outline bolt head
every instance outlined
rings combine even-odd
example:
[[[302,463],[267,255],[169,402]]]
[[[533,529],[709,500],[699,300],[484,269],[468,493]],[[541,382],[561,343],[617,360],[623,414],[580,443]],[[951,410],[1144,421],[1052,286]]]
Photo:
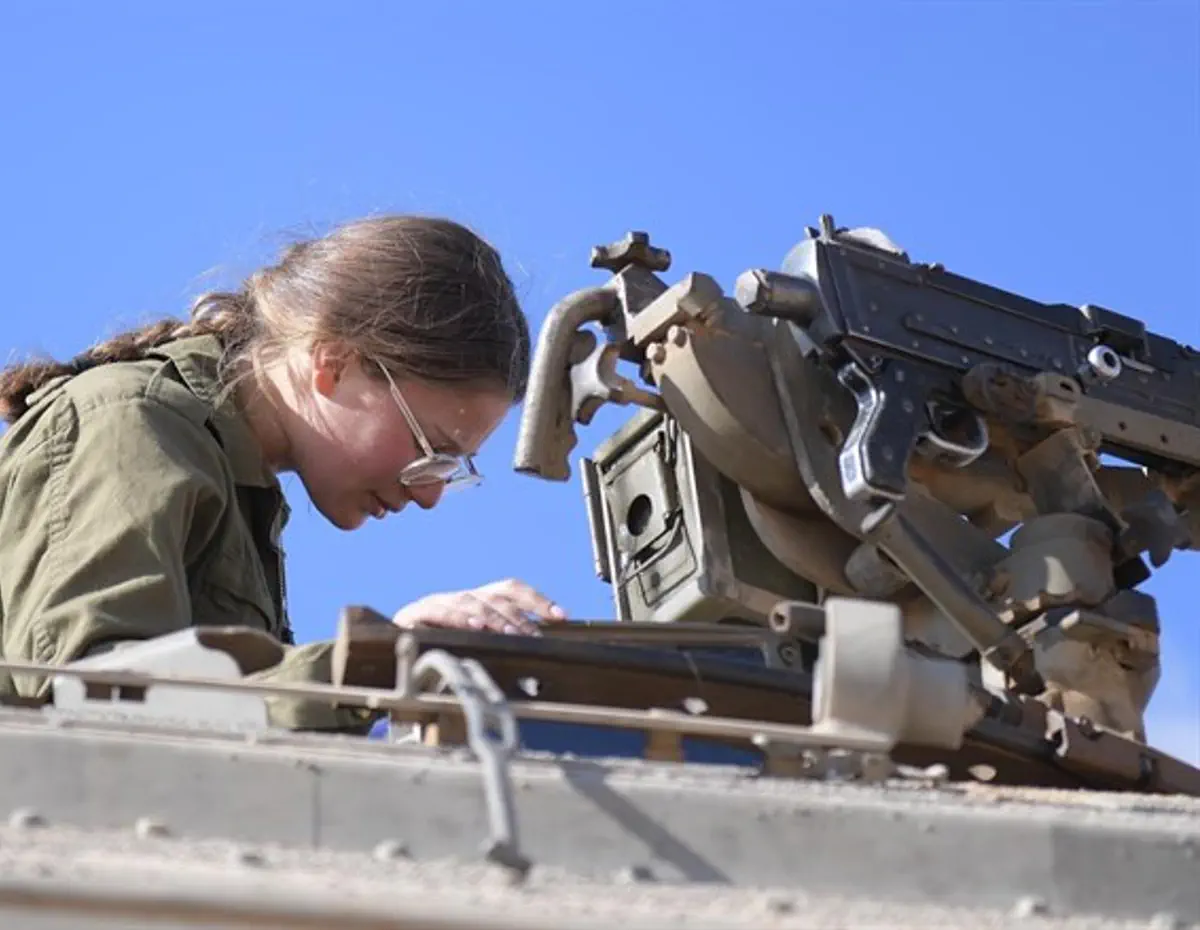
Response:
[[[137,819],[135,826],[135,833],[138,837],[143,839],[166,836],[169,832],[165,824],[150,817],[142,817]]]
[[[228,856],[228,860],[231,865],[249,867],[262,867],[266,865],[266,859],[261,853],[253,849],[240,847],[231,850]]]
[[[704,322],[719,308],[723,293],[719,284],[709,275],[693,272],[684,279],[677,302],[678,307],[691,317]]]
[[[408,858],[410,854],[407,846],[402,841],[396,840],[384,840],[377,844],[373,851],[373,858],[379,861],[390,861],[401,859]]]
[[[47,822],[45,818],[35,810],[31,808],[18,808],[11,813],[9,820],[9,825],[14,828],[23,829],[36,828],[46,826]]]
[[[649,883],[654,881],[655,877],[650,867],[639,864],[632,864],[618,871],[617,878],[619,882],[631,884]]]
[[[750,269],[739,275],[735,282],[735,299],[737,303],[747,310],[754,312],[765,308],[769,299],[769,291],[761,271],[757,269]]]
[[[1034,896],[1023,896],[1016,901],[1012,909],[1012,916],[1021,919],[1025,919],[1037,916],[1044,916],[1049,914],[1049,908],[1045,902]]]

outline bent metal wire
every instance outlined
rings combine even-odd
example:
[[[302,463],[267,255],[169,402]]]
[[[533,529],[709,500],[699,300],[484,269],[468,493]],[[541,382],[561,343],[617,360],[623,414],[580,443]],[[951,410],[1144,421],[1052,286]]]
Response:
[[[393,398],[400,409],[424,455],[405,466],[398,477],[401,484],[410,487],[443,483],[447,491],[478,485],[483,478],[477,470],[472,456],[468,454],[459,455],[435,451],[386,367],[381,363],[377,362],[387,381]]]

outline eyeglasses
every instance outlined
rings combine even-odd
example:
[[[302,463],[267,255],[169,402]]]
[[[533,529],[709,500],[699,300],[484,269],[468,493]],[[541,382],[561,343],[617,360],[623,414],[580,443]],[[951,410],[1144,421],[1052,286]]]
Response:
[[[447,490],[455,490],[479,484],[483,480],[474,464],[473,457],[467,454],[459,455],[435,451],[385,366],[377,362],[389,385],[392,396],[400,409],[424,455],[405,466],[398,477],[400,483],[409,487],[442,483]]]

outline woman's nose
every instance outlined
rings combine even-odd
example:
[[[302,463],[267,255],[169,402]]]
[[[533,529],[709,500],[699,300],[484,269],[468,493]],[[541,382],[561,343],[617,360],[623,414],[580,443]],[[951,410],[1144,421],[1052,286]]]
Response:
[[[436,506],[444,492],[446,486],[442,483],[433,483],[410,488],[409,493],[418,506],[425,510],[429,510]]]

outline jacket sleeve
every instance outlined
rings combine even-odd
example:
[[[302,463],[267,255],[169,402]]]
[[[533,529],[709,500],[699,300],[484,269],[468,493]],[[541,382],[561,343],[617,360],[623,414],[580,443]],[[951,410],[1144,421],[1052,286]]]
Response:
[[[152,637],[183,628],[192,622],[187,568],[217,540],[228,511],[224,455],[206,426],[151,396],[123,397],[80,406],[68,401],[53,404],[37,427],[37,438],[12,451],[4,466],[0,528],[0,591],[3,595],[3,654],[9,658],[59,664],[77,658],[99,643]],[[48,683],[34,680],[13,683],[18,694],[40,697]]]
[[[320,701],[288,696],[271,696],[266,699],[269,720],[273,726],[293,730],[332,731],[361,734],[367,733],[374,722],[382,717],[384,713],[356,707],[338,706]],[[276,665],[250,676],[251,680],[272,684],[331,684],[334,641],[317,641],[287,648],[282,660]]]

